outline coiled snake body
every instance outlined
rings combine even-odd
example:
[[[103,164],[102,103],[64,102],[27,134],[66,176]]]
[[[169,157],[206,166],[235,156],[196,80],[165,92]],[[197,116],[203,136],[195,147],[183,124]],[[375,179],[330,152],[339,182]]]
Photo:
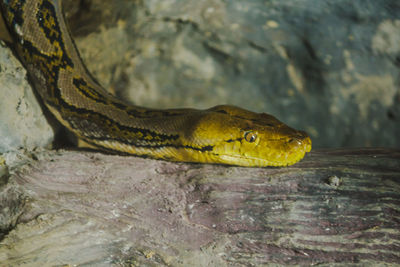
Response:
[[[272,116],[264,113],[254,113],[234,106],[222,105],[205,110],[187,109],[177,109],[159,110],[129,105],[111,95],[94,80],[83,65],[64,20],[60,1],[40,0],[1,0],[2,13],[8,28],[14,39],[14,49],[26,68],[35,88],[45,104],[60,122],[79,138],[92,147],[161,159],[190,162],[217,163],[246,166],[285,166],[293,164],[303,158],[306,152],[311,151],[311,140],[305,132],[295,130],[282,123]]]

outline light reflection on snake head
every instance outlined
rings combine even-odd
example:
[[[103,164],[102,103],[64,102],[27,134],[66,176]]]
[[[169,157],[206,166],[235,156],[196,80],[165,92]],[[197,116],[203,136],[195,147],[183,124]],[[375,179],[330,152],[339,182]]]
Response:
[[[293,129],[281,122],[271,115],[263,113],[256,113],[240,108],[232,106],[217,106],[208,110],[210,113],[199,121],[196,125],[196,131],[193,133],[197,140],[203,140],[202,146],[209,144],[213,145],[212,151],[203,153],[205,157],[209,157],[211,161],[227,164],[231,164],[243,166],[284,166],[291,165],[302,159],[307,151],[311,151],[311,140],[305,132]]]

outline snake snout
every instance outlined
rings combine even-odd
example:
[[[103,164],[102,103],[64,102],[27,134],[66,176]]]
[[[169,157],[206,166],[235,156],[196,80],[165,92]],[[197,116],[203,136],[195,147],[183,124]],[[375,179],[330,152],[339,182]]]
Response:
[[[288,143],[292,145],[296,145],[298,147],[302,147],[306,153],[311,151],[311,140],[307,133],[303,131],[298,131],[295,135],[288,140]]]

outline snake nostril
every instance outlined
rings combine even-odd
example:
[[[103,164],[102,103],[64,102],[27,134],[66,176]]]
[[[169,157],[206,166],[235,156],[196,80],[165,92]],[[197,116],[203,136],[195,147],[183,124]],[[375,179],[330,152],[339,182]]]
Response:
[[[300,138],[290,138],[288,141],[288,143],[293,144],[294,143],[298,145],[301,145],[302,143],[301,139],[303,138],[299,139]]]

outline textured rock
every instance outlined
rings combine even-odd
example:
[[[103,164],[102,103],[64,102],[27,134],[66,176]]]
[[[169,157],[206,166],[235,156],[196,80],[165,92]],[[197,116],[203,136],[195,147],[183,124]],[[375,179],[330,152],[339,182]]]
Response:
[[[155,107],[191,106],[204,108],[223,103],[235,104],[252,110],[272,113],[289,125],[308,131],[312,136],[314,147],[361,146],[400,146],[400,101],[399,84],[400,48],[399,41],[400,5],[397,0],[367,1],[334,0],[318,1],[311,0],[265,1],[261,0],[241,1],[200,1],[156,0],[129,2],[116,0],[112,4],[97,0],[88,1],[79,9],[75,0],[75,8],[69,8],[73,30],[77,35],[77,43],[88,66],[103,83],[118,95],[137,104]]]
[[[85,152],[45,152],[32,154],[34,159],[19,167],[10,167],[10,176],[6,189],[0,188],[0,207],[7,203],[8,209],[2,210],[2,216],[12,223],[0,245],[0,262],[5,266],[62,266],[66,265],[115,266],[229,266],[292,265],[309,266],[313,265],[346,266],[395,266],[400,264],[400,223],[398,219],[400,212],[400,150],[338,150],[309,153],[304,161],[288,168],[244,168],[213,165],[173,163],[133,157],[124,157]],[[7,162],[12,162],[12,155],[8,155]]]
[[[37,147],[50,147],[54,137],[53,131],[43,115],[42,110],[26,78],[26,73],[18,60],[13,55],[10,49],[6,47],[3,43],[0,43],[0,110],[0,153],[22,148],[33,149]]]

